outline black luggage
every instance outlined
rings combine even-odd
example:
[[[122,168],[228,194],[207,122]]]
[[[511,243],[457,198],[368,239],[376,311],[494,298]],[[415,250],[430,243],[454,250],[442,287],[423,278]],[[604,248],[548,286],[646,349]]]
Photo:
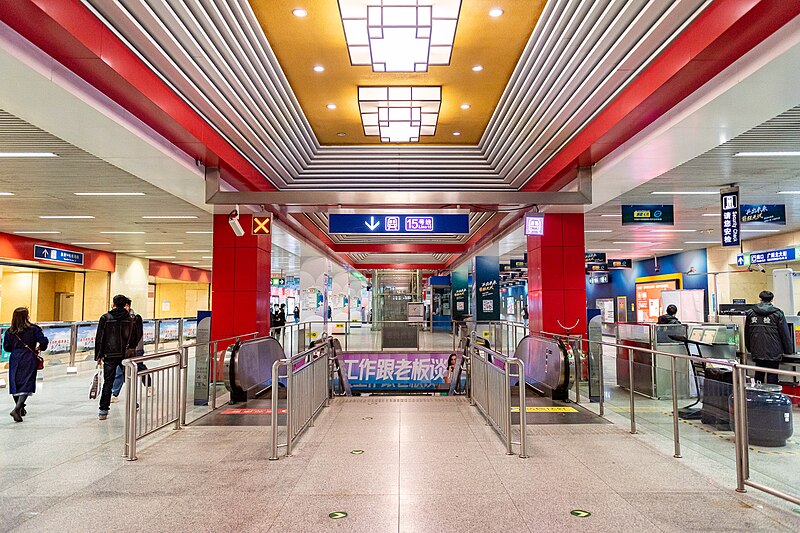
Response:
[[[705,376],[703,388],[703,398],[701,418],[701,423],[711,425],[720,430],[730,430],[730,417],[728,408],[729,398],[733,392],[732,383],[733,372],[728,368],[714,368],[706,366],[705,371]]]
[[[789,396],[782,393],[780,385],[759,384],[746,387],[746,395],[749,444],[768,447],[780,447],[785,446],[786,440],[793,435],[792,403]],[[733,413],[733,395],[729,399],[729,408]]]

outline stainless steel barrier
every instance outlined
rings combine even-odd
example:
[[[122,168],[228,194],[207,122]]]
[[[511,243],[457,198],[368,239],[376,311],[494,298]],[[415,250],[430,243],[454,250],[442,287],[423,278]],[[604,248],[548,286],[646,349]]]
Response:
[[[270,460],[278,460],[278,448],[287,447],[286,456],[291,456],[293,443],[305,429],[313,425],[313,420],[320,410],[328,404],[330,388],[329,375],[330,377],[329,360],[333,353],[332,338],[327,337],[328,341],[293,356],[275,361],[272,367],[273,384],[271,409],[272,441]],[[287,394],[286,421],[287,434],[285,444],[278,444],[279,401],[278,386],[281,379],[285,379]],[[281,367],[285,368],[285,374],[281,374]]]
[[[136,441],[172,424],[176,430],[181,428],[182,413],[185,408],[184,397],[184,389],[186,381],[186,363],[181,350],[172,350],[126,359],[123,363],[127,388],[125,411],[126,417],[123,456],[130,461],[136,460]],[[137,364],[164,358],[173,358],[173,362],[139,371]]]
[[[524,362],[514,357],[508,357],[494,350],[481,346],[476,342],[477,336],[473,330],[470,345],[471,375],[470,379],[471,403],[477,407],[505,443],[507,455],[513,455],[512,445],[519,444],[519,458],[526,458],[526,430],[525,369]],[[512,440],[512,388],[514,379],[517,379],[519,391],[519,421],[520,440],[516,442]],[[511,366],[516,366],[516,373],[511,372]]]

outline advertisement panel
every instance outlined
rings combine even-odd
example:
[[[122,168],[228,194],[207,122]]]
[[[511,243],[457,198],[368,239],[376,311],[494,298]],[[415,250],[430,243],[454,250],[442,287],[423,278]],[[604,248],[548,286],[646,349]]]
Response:
[[[160,342],[167,342],[171,341],[178,340],[178,320],[162,320],[159,325],[159,338]]]
[[[143,320],[143,330],[144,344],[146,345],[155,343],[155,320]]]
[[[344,353],[339,356],[343,372],[346,372],[350,385],[355,388],[386,389],[428,389],[445,384],[445,377],[448,373],[447,364],[449,354],[443,353],[426,354],[420,353]]]
[[[678,289],[678,279],[648,282],[636,282],[636,318],[637,322],[656,322],[658,318],[663,312],[661,308],[661,292],[665,290],[673,290]]]
[[[674,207],[671,205],[621,205],[622,219],[622,225],[674,225]]]
[[[475,260],[476,313],[476,317],[477,321],[495,321],[500,320],[499,268],[498,256],[477,256]]]
[[[786,215],[785,204],[742,204],[740,210],[741,220],[742,224],[753,223],[786,225]]]
[[[466,272],[458,271],[453,271],[451,276],[453,304],[452,313],[454,320],[460,320],[469,314],[468,276]]]

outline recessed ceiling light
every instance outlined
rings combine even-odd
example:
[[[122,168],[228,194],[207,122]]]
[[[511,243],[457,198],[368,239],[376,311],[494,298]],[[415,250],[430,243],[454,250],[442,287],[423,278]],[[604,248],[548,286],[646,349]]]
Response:
[[[14,196],[15,194],[11,192],[0,192],[0,196]]]
[[[54,157],[58,157],[57,155],[51,152],[0,152],[0,158],[39,158]]]
[[[198,217],[194,215],[154,215],[150,216],[142,216],[143,219],[197,219]]]
[[[481,65],[476,65],[472,67],[472,69],[473,71],[478,72],[482,71],[484,67]]]
[[[325,71],[325,68],[321,65],[315,65],[313,68],[314,71],[320,73]]]
[[[44,215],[37,218],[44,219],[94,219],[94,216],[84,215]]]
[[[457,131],[452,133],[453,136],[460,136],[461,134],[462,133]]]
[[[337,135],[339,137],[345,137],[346,135],[346,133],[344,132],[338,132]]]
[[[780,232],[780,230],[778,229],[742,229],[741,232],[744,233],[764,233],[762,232],[775,233]]]
[[[722,215],[719,213],[705,213],[701,216],[708,217],[719,217]]]
[[[604,217],[613,217],[620,218],[623,216],[620,214],[602,214],[599,216]]]
[[[466,103],[462,104],[461,104],[460,108],[463,110],[467,110],[471,108],[471,105]]]
[[[187,231],[184,233],[189,234],[213,234],[213,231]]]
[[[56,231],[15,231],[12,233],[17,234],[59,234],[62,232]]]
[[[146,233],[143,231],[102,231],[101,234],[106,234],[137,235],[141,235]]]
[[[685,249],[681,248],[654,248],[651,250],[656,251],[682,251]]]
[[[108,242],[72,242],[71,245],[109,245],[112,243]]]
[[[142,192],[75,192],[74,195],[81,196],[143,196],[146,194]]]
[[[503,9],[499,8],[493,8],[489,10],[489,16],[492,17],[498,17],[502,16],[504,12]]]
[[[146,250],[112,250],[112,252],[117,253],[146,253]]]
[[[610,233],[613,231],[609,229],[585,229],[584,232],[587,233]]]
[[[720,244],[720,241],[685,241],[685,244]]]
[[[302,18],[307,16],[307,11],[301,8],[297,8],[292,11],[292,13],[297,17]]]
[[[698,231],[694,229],[653,229],[652,232],[655,233],[688,233]]]
[[[718,195],[720,191],[655,191],[650,193],[653,195]]]
[[[330,110],[333,110],[337,108],[336,104],[332,103],[330,103],[325,106]]]
[[[796,157],[800,156],[800,151],[766,151],[764,152],[739,152],[734,154],[734,157]]]
[[[648,245],[653,244],[653,242],[647,241],[614,241],[613,244],[621,244],[642,245]]]
[[[184,244],[183,242],[179,242],[161,241],[158,241],[154,242],[145,242],[146,245],[180,245]]]
[[[156,255],[152,256],[144,256],[145,258],[150,259],[175,259],[176,257],[177,256],[165,255]]]

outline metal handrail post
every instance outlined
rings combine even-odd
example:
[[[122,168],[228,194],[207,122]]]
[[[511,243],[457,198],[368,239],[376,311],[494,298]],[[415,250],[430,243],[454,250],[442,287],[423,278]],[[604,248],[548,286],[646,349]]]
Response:
[[[126,406],[129,419],[128,446],[128,450],[127,461],[133,461],[137,460],[136,453],[137,432],[136,423],[136,415],[137,411],[136,407],[139,400],[138,396],[139,388],[136,384],[138,383],[138,366],[134,364],[126,364],[127,368],[126,376],[130,374],[130,381],[128,382]]]
[[[605,395],[604,372],[604,350],[601,344],[599,358],[599,384],[600,392],[599,413],[602,418],[604,415],[604,399]],[[587,341],[587,348],[591,349],[588,343],[588,338]]]
[[[188,358],[182,348],[178,348],[178,354],[179,366],[176,375],[176,411],[177,415],[175,423],[175,429],[179,430],[185,422],[186,410],[186,394],[188,375],[187,362]]]
[[[292,431],[293,416],[292,411],[294,407],[293,397],[292,399],[293,391],[293,366],[292,361],[290,358],[287,365],[287,401],[286,416],[287,438],[287,448],[286,457],[292,457],[292,442],[293,438]]]
[[[158,353],[160,346],[160,327],[161,319],[154,319],[155,330],[154,333],[154,351]]]
[[[732,378],[734,407],[734,434],[737,482],[736,491],[742,493],[747,492],[744,483],[743,451],[741,446],[742,442],[740,417],[742,409],[741,403],[740,390],[742,386],[740,375],[740,369],[736,366],[733,370]]]
[[[670,364],[672,376],[671,384],[672,392],[673,418],[674,448],[674,458],[681,458],[680,438],[679,433],[678,403],[677,394],[676,371],[675,358],[670,358]]]
[[[580,383],[582,376],[582,358],[581,354],[580,345],[576,350],[573,344],[574,357],[575,359],[575,365],[576,369],[575,372],[575,392],[576,396],[575,403],[580,405]],[[569,342],[569,339],[566,341]]]
[[[527,416],[526,393],[524,377],[524,361],[517,359],[515,363],[517,367],[519,383],[518,385],[519,391],[520,415],[520,452],[519,457],[524,459],[528,457],[526,451],[526,438]]]
[[[630,433],[635,435],[637,432],[635,417],[635,410],[634,387],[634,376],[633,372],[634,368],[633,354],[629,349],[628,354],[629,382],[629,388],[630,398],[629,398],[631,426]]]
[[[504,372],[505,378],[504,385],[504,392],[506,408],[504,415],[504,422],[506,434],[506,455],[513,455],[511,432],[512,434],[511,409],[511,396],[510,373],[510,364],[508,360],[504,363]]]
[[[268,460],[278,460],[278,410],[279,382],[280,374],[279,376],[280,367],[284,360],[276,360],[272,366],[272,392],[271,403],[272,447],[272,453]]]
[[[739,402],[741,407],[739,423],[740,431],[740,440],[742,452],[742,466],[744,478],[746,482],[750,477],[749,462],[749,448],[748,415],[746,391],[746,369],[743,365],[738,368],[740,372],[740,388],[739,392],[740,400]]]
[[[217,377],[217,355],[218,341],[213,341],[213,349],[210,355],[211,361],[211,378],[210,382],[211,388],[211,406],[212,410],[216,409],[217,389],[216,383]]]
[[[182,379],[180,421],[182,425],[186,425],[188,387],[188,364],[189,354],[188,356],[189,347],[185,347],[181,349],[182,359],[181,369]]]
[[[180,348],[184,343],[183,335],[184,327],[184,318],[180,318],[178,321],[178,344]]]

